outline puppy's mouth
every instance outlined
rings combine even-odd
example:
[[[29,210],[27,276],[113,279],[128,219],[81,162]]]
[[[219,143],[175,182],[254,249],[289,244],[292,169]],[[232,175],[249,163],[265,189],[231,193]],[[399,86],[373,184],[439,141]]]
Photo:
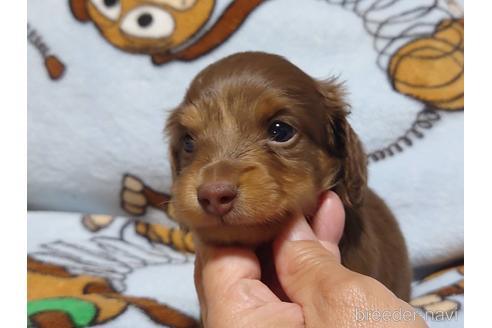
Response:
[[[194,227],[198,229],[205,228],[238,227],[242,227],[246,228],[254,226],[260,226],[269,227],[274,226],[280,222],[282,222],[284,218],[289,216],[290,212],[281,213],[277,213],[269,216],[265,214],[265,217],[261,218],[261,219],[245,215],[239,213],[234,210],[224,215],[212,215],[207,213],[203,213],[203,217],[200,221],[195,223]]]
[[[206,204],[194,203],[189,212],[178,210],[177,217],[181,217],[184,224],[204,243],[220,246],[236,246],[255,247],[271,241],[277,236],[288,221],[296,215],[312,216],[316,211],[317,206],[316,197],[308,197],[304,195],[297,198],[278,197],[262,200],[257,198],[251,203],[243,195],[236,198],[231,209],[223,213],[207,209]],[[182,204],[173,203],[178,209]],[[181,209],[187,207],[182,205]]]
[[[254,188],[248,185],[249,189],[244,187],[240,189],[232,189],[222,183],[207,184],[207,188],[198,188],[197,192],[192,194],[176,191],[178,201],[173,203],[175,209],[176,219],[186,225],[198,238],[207,243],[219,245],[233,245],[254,246],[273,240],[287,221],[295,215],[309,215],[314,213],[316,206],[316,192],[291,193],[286,195],[281,188],[271,188],[271,191],[261,190],[255,193],[251,192]]]
[[[212,225],[196,226],[192,229],[198,236],[201,240],[209,244],[220,246],[242,246],[253,247],[272,240],[281,228],[282,226],[282,221],[271,221],[251,223],[231,222],[218,220],[218,223]]]
[[[279,211],[277,208],[263,205],[262,210],[258,211],[256,207],[246,207],[247,204],[237,202],[233,209],[222,215],[215,215],[201,208],[201,215],[191,222],[189,222],[188,228],[199,238],[204,242],[209,244],[227,246],[242,246],[253,247],[273,239],[288,218],[292,217],[292,211],[283,210]]]

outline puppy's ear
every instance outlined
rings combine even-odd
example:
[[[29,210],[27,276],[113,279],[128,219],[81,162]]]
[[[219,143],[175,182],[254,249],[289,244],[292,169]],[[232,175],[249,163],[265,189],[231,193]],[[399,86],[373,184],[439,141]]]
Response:
[[[167,135],[169,142],[169,152],[168,152],[170,159],[173,181],[179,173],[181,166],[180,162],[180,158],[182,131],[182,127],[178,119],[178,111],[174,110],[170,115],[167,120],[165,128],[165,134]]]
[[[326,113],[326,144],[331,155],[339,159],[339,166],[333,190],[338,194],[345,206],[350,207],[358,207],[362,203],[367,183],[367,158],[359,139],[347,120],[349,105],[344,101],[345,92],[344,87],[333,79],[325,81],[318,82],[320,93],[323,94]]]

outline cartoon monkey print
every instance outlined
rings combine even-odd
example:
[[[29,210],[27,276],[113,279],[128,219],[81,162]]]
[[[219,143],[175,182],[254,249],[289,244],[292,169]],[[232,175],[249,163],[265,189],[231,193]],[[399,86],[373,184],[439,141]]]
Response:
[[[227,7],[212,27],[203,33],[191,44],[184,45],[198,33],[209,19],[215,5],[215,0],[70,0],[70,8],[76,19],[82,22],[92,21],[107,41],[118,48],[127,52],[145,54],[149,54],[155,64],[163,64],[172,60],[192,60],[210,51],[222,43],[237,30],[254,8],[255,8],[265,0],[235,0]]]

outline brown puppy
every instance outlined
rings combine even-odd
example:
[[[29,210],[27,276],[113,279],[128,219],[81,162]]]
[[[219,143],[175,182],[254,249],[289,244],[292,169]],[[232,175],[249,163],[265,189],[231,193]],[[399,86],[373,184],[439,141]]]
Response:
[[[182,103],[170,116],[167,123],[174,181],[170,206],[171,215],[206,243],[256,246],[272,240],[284,223],[296,213],[301,213],[309,217],[315,213],[320,192],[331,189],[335,191],[343,201],[346,212],[346,225],[340,245],[343,264],[353,270],[378,279],[402,299],[408,300],[411,274],[404,240],[395,219],[382,200],[367,187],[366,158],[358,138],[346,120],[347,108],[341,87],[333,80],[317,81],[280,56],[257,52],[246,52],[227,57],[209,66],[197,75],[191,84]]]

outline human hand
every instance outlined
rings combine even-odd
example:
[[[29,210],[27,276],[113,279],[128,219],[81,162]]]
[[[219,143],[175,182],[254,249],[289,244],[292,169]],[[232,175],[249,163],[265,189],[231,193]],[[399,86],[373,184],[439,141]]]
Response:
[[[377,280],[351,271],[340,264],[340,253],[338,245],[343,232],[345,215],[342,203],[335,193],[329,191],[325,196],[318,211],[313,219],[312,229],[302,216],[292,220],[273,243],[275,265],[278,281],[290,301],[284,302],[274,293],[270,287],[261,281],[261,268],[256,254],[250,249],[226,247],[214,247],[198,244],[195,271],[195,282],[199,298],[204,327],[220,328],[225,327],[409,327],[426,327],[425,323],[409,304],[399,299]],[[393,314],[401,315],[395,321]]]

